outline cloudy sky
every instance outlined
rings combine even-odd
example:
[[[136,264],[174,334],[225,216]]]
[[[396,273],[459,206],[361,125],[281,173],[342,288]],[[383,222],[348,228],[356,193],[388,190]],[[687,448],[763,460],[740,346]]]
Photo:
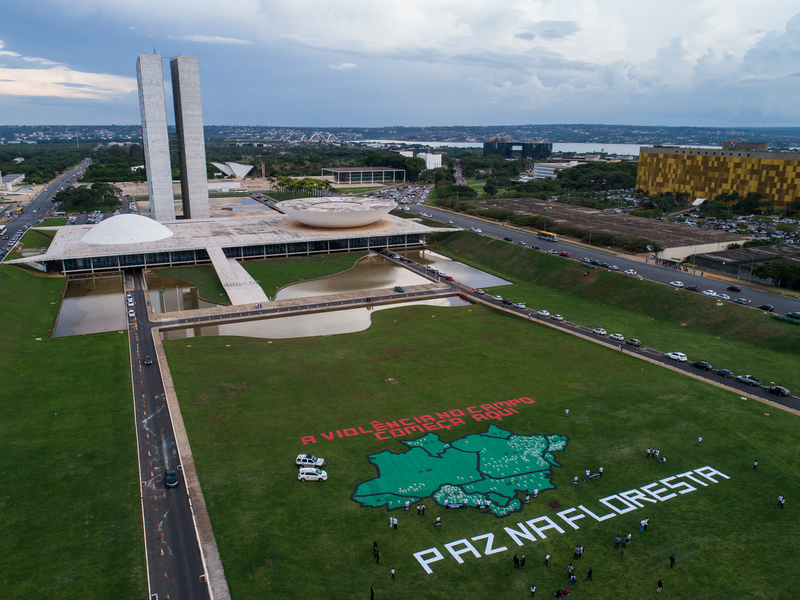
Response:
[[[711,126],[800,126],[800,4],[795,0],[669,0],[246,0],[27,0],[5,4],[0,19],[0,124],[138,124],[139,116],[134,64],[138,53],[199,55],[205,124],[308,126],[471,125],[546,123],[588,123]]]

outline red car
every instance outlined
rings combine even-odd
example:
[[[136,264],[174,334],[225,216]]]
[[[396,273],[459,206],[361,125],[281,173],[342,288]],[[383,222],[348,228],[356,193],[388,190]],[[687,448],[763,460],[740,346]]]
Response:
[[[449,276],[445,276],[444,279],[448,281],[453,281],[453,277],[448,275]]]
[[[565,251],[561,251],[563,252],[559,252],[559,256],[566,257],[570,257],[570,253]]]

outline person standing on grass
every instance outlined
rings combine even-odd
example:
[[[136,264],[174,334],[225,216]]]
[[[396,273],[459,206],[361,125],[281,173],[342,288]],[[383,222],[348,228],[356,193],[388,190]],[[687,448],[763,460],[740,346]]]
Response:
[[[785,500],[785,498],[781,495],[779,495],[778,504],[779,502],[779,506],[782,510],[784,508]]]
[[[572,558],[576,559],[580,557],[580,546],[576,546],[574,553],[574,557]]]
[[[604,469],[602,468],[604,467],[600,466],[598,472],[600,477],[602,478]]]
[[[535,597],[535,595],[536,589],[534,585],[531,585],[530,588],[531,598]]]
[[[378,551],[376,551],[375,554],[376,564],[379,564],[380,556],[381,558],[381,553]]]
[[[669,558],[670,564],[670,568],[673,568],[675,564],[675,557],[674,552]]]
[[[702,441],[702,437],[700,435],[698,438],[698,446],[700,446]]]
[[[644,521],[644,526],[643,531],[645,531],[646,532],[649,525],[649,518],[645,518]]]
[[[375,589],[373,585],[370,590],[371,596],[371,600],[374,600],[375,596]]]
[[[758,462],[756,459],[753,464],[754,471],[756,468],[757,470]]]
[[[647,458],[650,458],[651,456],[651,450],[648,446],[647,451]]]
[[[586,468],[585,473],[584,481],[588,481],[591,473],[589,469],[587,469]]]
[[[574,570],[572,565],[570,564],[568,567],[568,577],[572,578]]]
[[[564,415],[565,417],[569,417],[569,409],[565,409],[565,415]]]
[[[644,519],[640,521],[640,528],[639,530],[640,532],[644,531],[645,521]]]
[[[586,581],[592,581],[592,575],[593,571],[591,567],[590,567],[587,573]]]
[[[578,484],[578,476],[575,476],[573,480],[573,486],[577,486]]]
[[[520,569],[523,569],[525,565],[526,560],[525,555],[522,555],[521,559],[520,560]]]
[[[614,549],[619,549],[619,548],[621,541],[622,541],[620,536],[619,535],[615,538],[614,542],[615,541]]]
[[[441,526],[441,517],[437,515],[434,526]]]
[[[663,580],[659,580],[657,584],[657,588],[656,592],[660,593],[663,586]]]
[[[549,554],[546,554],[544,562],[544,566],[549,566],[549,562],[550,556]]]
[[[391,570],[391,580],[394,581],[395,581],[395,570],[393,567]]]
[[[513,557],[513,564],[515,569],[518,568],[519,568],[519,559],[517,554],[516,553]]]

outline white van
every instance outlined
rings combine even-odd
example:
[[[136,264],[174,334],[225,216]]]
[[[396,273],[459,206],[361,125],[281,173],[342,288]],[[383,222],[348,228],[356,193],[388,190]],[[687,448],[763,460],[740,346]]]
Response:
[[[319,468],[301,468],[298,474],[298,478],[301,482],[310,481],[323,481],[327,480],[327,473]]]

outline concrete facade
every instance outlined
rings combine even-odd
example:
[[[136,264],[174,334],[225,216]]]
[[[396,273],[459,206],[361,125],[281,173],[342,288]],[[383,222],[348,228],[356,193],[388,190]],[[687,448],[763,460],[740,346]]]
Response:
[[[207,177],[198,58],[194,56],[178,56],[170,60],[180,167],[182,200],[184,217],[191,219],[210,219]]]
[[[147,171],[147,179],[152,218],[159,222],[167,222],[176,220],[173,198],[172,180],[162,64],[161,56],[156,54],[140,54],[137,61],[137,76],[142,128],[143,146]]]
[[[637,187],[649,194],[671,194],[686,192],[693,198],[712,199],[720,193],[738,192],[742,199],[750,192],[760,193],[762,200],[768,200],[777,208],[785,208],[787,203],[800,198],[800,153],[778,152],[736,151],[699,148],[644,148],[640,149]]]

